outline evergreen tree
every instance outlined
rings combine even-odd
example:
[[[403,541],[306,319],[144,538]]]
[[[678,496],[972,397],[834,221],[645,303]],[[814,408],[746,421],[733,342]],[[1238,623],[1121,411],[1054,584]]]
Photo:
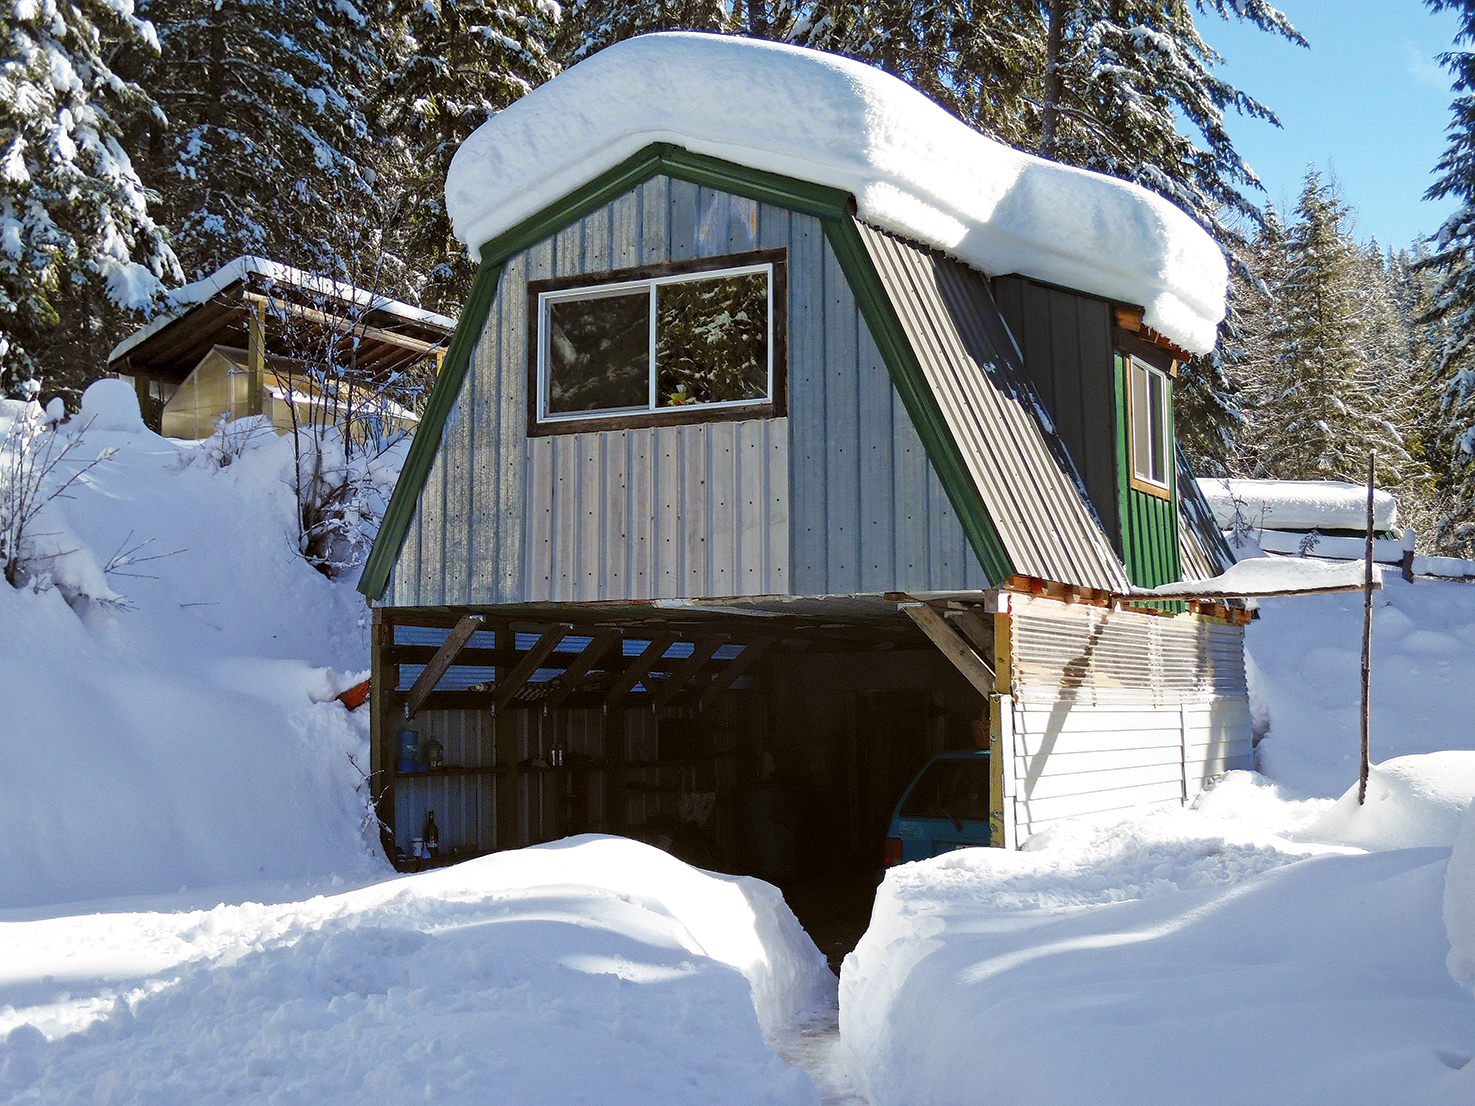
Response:
[[[0,395],[33,375],[51,376],[51,383],[78,383],[57,372],[95,344],[100,327],[121,314],[148,310],[163,279],[178,275],[174,256],[147,208],[146,192],[118,138],[130,118],[153,107],[144,91],[113,73],[108,58],[121,43],[143,50],[155,48],[153,28],[134,14],[129,0],[21,0],[9,7],[3,24],[7,46],[0,64],[0,265]]]
[[[1307,175],[1293,223],[1285,235],[1283,270],[1269,281],[1271,312],[1258,362],[1246,362],[1253,404],[1244,456],[1250,475],[1288,479],[1365,480],[1368,450],[1378,451],[1380,478],[1396,484],[1413,472],[1399,428],[1388,412],[1398,410],[1408,386],[1402,374],[1403,352],[1381,266],[1370,262],[1369,252],[1355,243],[1346,227],[1348,209],[1335,190],[1314,170]]]
[[[159,29],[160,56],[136,58],[140,79],[164,110],[141,139],[148,153],[141,155],[148,183],[162,195],[165,220],[174,231],[176,248],[190,276],[199,276],[242,254],[261,255],[323,272],[341,267],[343,239],[374,210],[376,171],[364,110],[366,93],[382,72],[378,26],[350,0],[144,0],[143,11]]]
[[[1431,303],[1418,323],[1443,326],[1443,341],[1438,343],[1439,360],[1433,375],[1433,390],[1437,398],[1437,424],[1431,428],[1424,446],[1434,464],[1436,489],[1446,510],[1435,541],[1447,552],[1475,553],[1475,50],[1454,48],[1439,59],[1452,74],[1454,92],[1446,149],[1436,167],[1438,176],[1426,195],[1432,199],[1454,197],[1461,204],[1433,237],[1431,254],[1416,261],[1417,268],[1432,272],[1436,278]],[[1475,0],[1424,0],[1431,11],[1454,11],[1459,19],[1454,46],[1475,44]]]
[[[444,186],[451,159],[462,142],[486,120],[559,71],[551,47],[560,9],[548,0],[393,0],[389,11],[396,26],[392,69],[376,102],[376,126],[389,137],[383,156],[396,183],[395,233],[408,267],[424,279],[414,294],[428,306],[454,312],[467,289],[473,267],[464,248],[453,239],[444,201]]]
[[[556,45],[557,56],[565,64],[572,64],[609,46],[644,33],[669,30],[726,32],[738,29],[732,8],[721,0],[575,0],[563,8],[563,17]]]

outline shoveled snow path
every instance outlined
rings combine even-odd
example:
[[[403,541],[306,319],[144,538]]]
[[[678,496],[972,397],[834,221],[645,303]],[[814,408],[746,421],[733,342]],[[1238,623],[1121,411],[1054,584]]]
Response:
[[[845,1062],[840,1039],[838,1004],[817,1010],[785,1034],[768,1042],[787,1065],[801,1068],[808,1073],[819,1093],[822,1106],[871,1106],[855,1086]]]

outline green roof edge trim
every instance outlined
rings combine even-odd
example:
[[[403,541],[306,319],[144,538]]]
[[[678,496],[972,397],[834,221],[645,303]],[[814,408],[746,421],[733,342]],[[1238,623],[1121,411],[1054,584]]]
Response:
[[[998,585],[1014,574],[1013,565],[954,437],[925,378],[919,362],[850,212],[840,218],[823,220],[826,235],[899,394],[973,550],[991,583]]]
[[[998,584],[1012,574],[1011,564],[955,442],[930,391],[899,320],[853,222],[849,193],[692,152],[670,143],[653,143],[529,218],[482,244],[476,277],[357,586],[372,601],[382,596],[410,524],[494,299],[506,260],[658,174],[818,217],[910,415],[974,551],[990,580]]]

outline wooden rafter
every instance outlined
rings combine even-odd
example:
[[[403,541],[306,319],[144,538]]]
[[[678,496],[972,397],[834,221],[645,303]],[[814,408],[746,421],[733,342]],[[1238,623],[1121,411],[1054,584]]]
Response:
[[[996,691],[995,673],[955,627],[938,611],[924,604],[903,605],[902,609],[973,686],[983,695],[990,696]]]
[[[762,637],[754,640],[746,645],[741,653],[722,670],[702,692],[699,702],[699,709],[704,711],[710,708],[720,694],[726,690],[742,675],[761,659],[775,643],[777,639],[770,637]]]
[[[548,711],[556,708],[574,691],[579,682],[620,638],[618,631],[604,630],[594,634],[589,642],[559,677],[552,681],[551,691],[542,701],[543,710]]]
[[[379,342],[420,353],[426,353],[438,348],[438,343],[428,342],[381,328],[373,327],[343,316],[330,314],[275,297],[269,297],[256,293],[246,292],[243,297],[257,311],[269,311],[289,315],[326,327],[331,331],[347,337],[355,337]]]
[[[495,715],[507,706],[548,656],[571,630],[570,625],[550,628],[545,628],[538,640],[504,678],[497,682],[494,687],[491,708]]]
[[[604,703],[605,710],[613,709],[651,669],[678,638],[675,634],[664,633],[655,635],[646,648],[625,670],[610,689]]]
[[[693,653],[665,679],[653,693],[652,710],[658,710],[689,684],[703,666],[710,660],[717,650],[730,640],[727,634],[714,634],[705,637],[694,643]]]
[[[471,637],[483,625],[480,616],[466,615],[459,620],[411,687],[405,702],[405,716],[410,717],[417,713],[421,706]]]

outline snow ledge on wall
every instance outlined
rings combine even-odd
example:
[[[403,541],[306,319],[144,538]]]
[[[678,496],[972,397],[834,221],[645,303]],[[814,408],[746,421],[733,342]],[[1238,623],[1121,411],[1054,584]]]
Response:
[[[654,142],[668,142],[702,154],[850,192],[863,221],[946,252],[992,276],[1014,273],[1145,308],[1144,323],[1193,353],[1211,350],[1224,309],[1227,266],[1215,241],[1179,208],[1137,185],[1025,154],[985,137],[897,78],[859,62],[799,47],[710,34],[658,33],[629,40],[589,57],[494,116],[461,145],[448,174],[445,194],[457,237],[473,251]]]

